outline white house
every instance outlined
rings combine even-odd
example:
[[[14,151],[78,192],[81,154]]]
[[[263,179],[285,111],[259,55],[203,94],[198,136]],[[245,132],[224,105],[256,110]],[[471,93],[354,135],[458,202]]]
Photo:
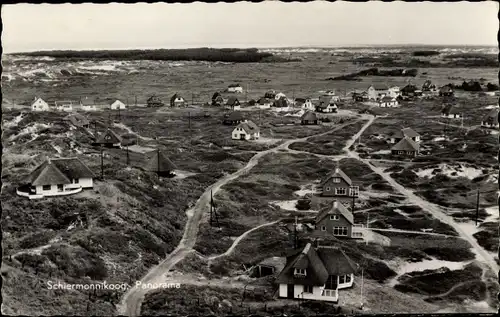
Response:
[[[268,98],[263,97],[258,100],[257,104],[260,109],[267,109],[271,107],[272,103]]]
[[[404,128],[392,134],[389,143],[394,144],[400,141],[406,137],[417,143],[421,142],[421,136],[415,131],[411,128]]]
[[[32,111],[49,111],[50,109],[50,108],[47,102],[45,102],[42,98],[36,97],[32,103],[31,106]]]
[[[249,140],[258,139],[260,136],[260,130],[258,126],[250,120],[246,120],[237,125],[232,132],[232,139],[237,140]]]
[[[121,110],[126,109],[126,105],[122,102],[119,100],[114,101],[110,106],[111,111],[112,110],[116,110],[120,109]]]
[[[243,87],[239,84],[232,84],[228,86],[227,90],[228,92],[239,93],[243,93]]]
[[[295,101],[294,100],[296,106],[307,111],[308,110],[314,111],[315,107],[310,98],[296,98]]]
[[[394,98],[398,98],[401,94],[400,87],[396,86],[393,86],[388,89],[388,96]]]
[[[96,111],[98,110],[96,105],[81,105],[80,107],[82,111]]]
[[[372,85],[368,88],[367,93],[367,95],[369,100],[378,100],[382,98],[387,95],[388,95],[389,91],[388,93],[389,88],[384,85],[378,85],[376,86]]]
[[[396,98],[387,96],[385,96],[378,100],[378,106],[381,107],[397,107],[399,104]]]
[[[56,101],[55,104],[55,109],[58,111],[72,112],[73,110],[73,105],[71,101]]]
[[[30,199],[35,199],[52,196],[63,196],[77,193],[86,188],[92,188],[94,175],[90,169],[78,158],[65,158],[49,159],[34,169],[27,179],[24,184],[17,189],[17,194]]]
[[[276,279],[276,283],[279,284],[279,297],[284,298],[338,302],[339,298],[339,290],[352,287],[354,279],[354,274],[359,267],[340,249],[332,247],[319,247],[315,250],[309,242],[305,248],[287,257],[285,266]]]
[[[330,103],[320,102],[319,105],[316,106],[316,112],[329,113],[336,113],[338,110],[338,106],[334,103]]]

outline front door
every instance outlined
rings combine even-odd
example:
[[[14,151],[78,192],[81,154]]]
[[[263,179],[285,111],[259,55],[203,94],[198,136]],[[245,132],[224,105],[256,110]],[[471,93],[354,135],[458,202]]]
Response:
[[[240,134],[240,138],[241,140],[245,140],[246,138],[245,139],[245,134]]]
[[[294,284],[288,284],[287,287],[287,298],[293,299],[294,297]]]

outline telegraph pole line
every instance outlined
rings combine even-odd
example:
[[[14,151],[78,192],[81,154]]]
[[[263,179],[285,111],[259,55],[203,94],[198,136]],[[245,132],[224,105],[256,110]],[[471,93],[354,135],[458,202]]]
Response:
[[[479,209],[480,194],[479,187],[477,190],[476,210],[476,218],[475,222],[476,224],[476,228],[478,225]]]

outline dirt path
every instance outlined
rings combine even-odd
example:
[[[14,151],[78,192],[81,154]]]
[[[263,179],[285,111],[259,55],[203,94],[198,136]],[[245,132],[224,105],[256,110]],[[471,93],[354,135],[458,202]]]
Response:
[[[382,169],[371,164],[369,160],[360,158],[358,154],[350,150],[347,146],[345,149],[349,156],[362,162],[379,175],[395,189],[407,197],[410,202],[429,212],[437,219],[453,227],[459,235],[470,243],[472,247],[488,266],[496,273],[499,268],[491,254],[483,249],[477,242],[471,233],[465,231],[455,222],[453,218],[445,214],[440,208],[440,207],[423,199],[416,195],[410,190],[406,188],[394,180],[389,174],[385,173]]]
[[[425,235],[436,236],[447,237],[460,238],[460,237],[452,235],[443,234],[439,233],[429,232],[417,231],[398,229],[390,229],[368,228],[373,231],[390,232],[403,233],[416,234]]]
[[[245,166],[239,170],[218,180],[216,183],[208,187],[198,200],[194,206],[186,212],[188,217],[183,236],[179,244],[176,249],[155,267],[152,268],[141,280],[142,284],[149,283],[155,284],[162,283],[165,279],[164,273],[169,271],[172,267],[184,258],[188,253],[192,252],[196,241],[200,222],[208,204],[210,203],[211,192],[216,193],[221,187],[247,173],[256,165],[263,156],[272,153],[276,153],[281,150],[286,150],[291,143],[304,141],[311,137],[323,136],[359,121],[359,119],[339,125],[328,131],[318,134],[296,139],[291,139],[273,148],[260,152],[253,156]],[[117,306],[119,315],[134,316],[139,316],[141,304],[144,298],[145,294],[154,289],[145,289],[134,287],[129,289],[123,297],[121,303]]]

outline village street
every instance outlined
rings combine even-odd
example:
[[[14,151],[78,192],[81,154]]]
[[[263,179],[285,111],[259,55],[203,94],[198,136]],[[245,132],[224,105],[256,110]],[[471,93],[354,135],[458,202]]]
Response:
[[[142,284],[149,283],[155,284],[162,283],[165,279],[164,274],[170,270],[190,252],[191,253],[196,241],[200,222],[207,209],[210,201],[211,195],[216,193],[221,187],[230,182],[245,174],[253,168],[259,161],[259,159],[268,154],[288,149],[289,145],[295,142],[299,142],[304,141],[311,137],[323,136],[360,121],[360,119],[339,125],[332,129],[322,133],[301,138],[288,140],[280,145],[275,147],[258,153],[251,158],[246,166],[235,172],[222,178],[214,184],[208,187],[198,200],[194,206],[186,212],[188,218],[183,236],[177,248],[156,266],[151,269],[141,280]],[[118,311],[120,315],[135,316],[140,315],[140,307],[146,293],[152,290],[135,287],[127,291],[118,307]],[[349,141],[353,143],[355,139]]]

